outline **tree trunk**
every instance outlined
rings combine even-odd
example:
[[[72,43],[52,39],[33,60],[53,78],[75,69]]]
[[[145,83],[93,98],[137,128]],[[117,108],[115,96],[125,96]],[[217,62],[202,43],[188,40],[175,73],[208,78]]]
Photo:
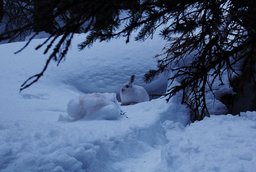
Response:
[[[0,21],[1,23],[3,18],[4,12],[4,7],[3,0],[0,0]]]
[[[221,97],[221,101],[228,107],[229,113],[234,114],[238,114],[245,111],[256,111],[256,91],[255,93],[256,87],[256,42],[255,44],[256,38],[256,3],[252,0],[246,0],[242,1],[236,0],[232,0],[237,9],[246,9],[246,11],[237,12],[239,17],[240,15],[241,22],[244,28],[246,29],[251,40],[254,40],[252,44],[248,48],[249,53],[244,62],[241,75],[233,80],[230,84],[235,92],[235,94],[226,94]]]
[[[37,32],[44,31],[50,33],[52,33],[54,29],[54,15],[53,17],[54,3],[53,4],[52,0],[34,0],[34,31]]]
[[[249,47],[248,47],[250,52],[245,62],[240,80],[239,87],[237,91],[237,93],[234,100],[232,111],[234,113],[238,113],[242,111],[252,111],[256,110],[256,91],[255,93],[256,87],[256,56],[256,42],[255,44],[256,36],[256,15],[255,17],[256,10],[256,6],[254,1],[252,0],[246,0],[242,2],[244,2],[248,8],[243,20],[244,26],[246,29],[250,38],[250,39],[254,40],[254,43]]]

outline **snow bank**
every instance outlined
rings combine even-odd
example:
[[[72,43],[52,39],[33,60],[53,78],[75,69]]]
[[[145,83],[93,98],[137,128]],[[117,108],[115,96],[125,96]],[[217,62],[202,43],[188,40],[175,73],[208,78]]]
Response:
[[[98,92],[102,93],[107,92],[118,93],[122,84],[128,80],[132,74],[137,75],[136,84],[144,86],[150,94],[160,94],[165,92],[168,75],[162,75],[148,85],[143,82],[143,75],[147,70],[156,66],[156,60],[151,57],[160,52],[164,42],[158,38],[150,39],[144,42],[138,42],[132,41],[127,45],[124,39],[118,39],[107,42],[96,43],[92,48],[79,51],[76,45],[83,40],[85,35],[81,34],[75,36],[70,49],[64,62],[57,67],[53,62],[42,78],[35,84],[20,94],[18,93],[20,85],[30,76],[37,73],[42,69],[46,59],[48,56],[43,54],[43,49],[36,51],[34,49],[38,44],[42,43],[45,39],[39,39],[33,40],[29,46],[23,51],[15,55],[13,53],[23,47],[26,42],[20,42],[0,45],[0,49],[2,58],[0,65],[0,79],[1,83],[0,88],[2,91],[0,99],[0,104],[3,105],[0,110],[1,117],[5,119],[32,119],[38,121],[56,121],[61,113],[63,116],[66,112],[66,106],[69,100],[73,97],[77,97],[81,94]]]
[[[121,111],[118,102],[116,98],[116,94],[114,93],[90,93],[92,94],[87,94],[81,95],[78,99],[74,99],[69,102],[67,106],[67,110],[68,114],[71,118],[71,120],[88,119],[86,120],[98,119],[115,120],[120,118]],[[62,116],[60,120],[64,119],[63,118]]]
[[[84,34],[75,35],[72,45],[74,45],[70,50],[64,62],[56,69],[50,68],[51,72],[49,77],[61,84],[69,85],[71,87],[83,93],[103,92],[113,92],[119,94],[120,87],[128,80],[132,74],[136,74],[136,84],[143,86],[151,94],[160,94],[166,91],[167,80],[168,76],[164,74],[156,78],[155,82],[147,84],[143,81],[144,74],[150,69],[155,68],[157,64],[157,60],[153,58],[156,54],[160,53],[164,43],[157,37],[152,40],[149,39],[144,42],[138,42],[131,40],[131,43],[126,44],[124,39],[119,39],[108,42],[96,42],[93,47],[79,51],[76,46],[79,42],[84,41]]]
[[[200,122],[196,122],[185,128],[173,125],[167,132],[168,143],[162,151],[162,165],[160,171],[167,172],[171,171],[180,172],[193,172],[197,171],[204,172],[230,172],[239,171],[248,172],[255,171],[256,167],[256,122],[255,118],[256,114],[254,111],[252,116],[249,111],[240,117],[228,115],[212,116]]]

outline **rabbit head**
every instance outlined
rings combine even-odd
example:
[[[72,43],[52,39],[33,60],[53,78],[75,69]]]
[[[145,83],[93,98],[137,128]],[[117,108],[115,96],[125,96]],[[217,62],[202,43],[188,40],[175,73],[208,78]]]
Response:
[[[123,85],[120,91],[120,96],[122,104],[133,104],[149,100],[149,97],[147,91],[142,87],[134,84],[135,79],[135,75],[132,75],[129,81]]]
[[[133,88],[133,84],[135,79],[135,75],[133,75],[129,78],[131,79],[125,84],[123,86],[121,89],[122,94],[123,93],[128,92],[134,89],[131,88]]]

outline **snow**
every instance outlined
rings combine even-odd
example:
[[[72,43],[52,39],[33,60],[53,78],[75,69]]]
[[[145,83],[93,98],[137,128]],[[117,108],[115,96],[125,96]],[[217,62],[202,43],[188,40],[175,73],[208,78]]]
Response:
[[[184,171],[188,172],[197,171],[207,172],[226,171],[224,172],[242,171],[246,172],[255,171],[256,150],[255,143],[256,134],[255,129],[256,129],[255,112],[242,113],[241,117],[227,115],[229,116],[212,116],[201,122],[196,122],[185,128],[174,127],[172,130],[168,130],[167,135],[169,142],[163,150],[163,158],[165,166],[163,169],[169,169],[165,171]],[[248,117],[249,114],[253,114],[253,118]]]
[[[42,55],[42,51],[34,51],[34,47],[43,40],[34,40],[30,46],[22,52],[16,55],[12,54],[25,44],[22,42],[18,43],[4,44],[0,46],[1,55],[0,72],[0,88],[1,92],[0,103],[0,172],[24,171],[29,172],[45,171],[64,172],[77,172],[81,171],[98,172],[138,172],[142,171],[151,172],[188,172],[193,171],[217,172],[240,171],[247,172],[256,171],[256,112],[245,112],[238,116],[224,115],[212,116],[202,121],[189,124],[188,109],[179,103],[181,96],[177,95],[167,103],[163,97],[128,106],[120,106],[115,97],[123,83],[127,81],[133,73],[137,76],[136,83],[146,88],[150,94],[164,92],[167,82],[167,74],[163,74],[152,83],[146,84],[142,82],[142,74],[150,68],[154,68],[156,62],[151,56],[160,52],[164,42],[158,38],[144,42],[132,42],[126,45],[122,39],[116,40],[106,43],[98,43],[90,49],[78,53],[75,45],[83,39],[83,35],[76,35],[73,45],[65,61],[58,68],[52,64],[44,77],[37,84],[19,94],[19,86],[28,77],[41,69],[46,57]],[[77,105],[85,113],[80,117],[77,112]],[[96,104],[100,106],[90,112],[85,110],[94,106]],[[212,110],[217,112],[216,106]],[[81,102],[87,102],[80,106]]]

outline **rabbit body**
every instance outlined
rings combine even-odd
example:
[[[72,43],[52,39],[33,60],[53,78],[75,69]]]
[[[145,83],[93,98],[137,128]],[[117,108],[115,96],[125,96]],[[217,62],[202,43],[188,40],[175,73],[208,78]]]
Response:
[[[149,96],[146,90],[141,86],[133,84],[135,79],[135,77],[133,74],[130,79],[130,81],[123,85],[120,91],[120,95],[121,103],[124,105],[126,105],[138,103],[142,102],[149,101]]]
[[[88,120],[95,119],[118,119],[120,115],[120,108],[118,103],[116,99],[116,94],[110,93],[93,93],[89,94],[85,94],[80,96],[79,99],[74,99],[69,102],[67,106],[67,110],[68,114],[72,119],[73,120],[78,120],[83,118]]]

